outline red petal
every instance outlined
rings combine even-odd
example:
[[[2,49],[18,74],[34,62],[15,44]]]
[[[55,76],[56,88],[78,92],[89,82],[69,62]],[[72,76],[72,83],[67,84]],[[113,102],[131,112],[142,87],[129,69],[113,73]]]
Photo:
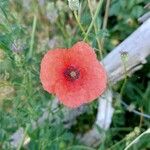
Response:
[[[41,63],[40,78],[43,86],[45,90],[51,93],[54,93],[55,89],[55,85],[58,79],[59,81],[60,77],[61,71],[64,66],[63,60],[64,58],[65,52],[66,54],[66,49],[56,49],[54,50],[49,50],[44,56]]]

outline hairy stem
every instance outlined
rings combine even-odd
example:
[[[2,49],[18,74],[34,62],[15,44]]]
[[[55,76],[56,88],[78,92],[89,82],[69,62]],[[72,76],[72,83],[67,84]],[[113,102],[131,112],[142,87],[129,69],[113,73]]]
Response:
[[[106,7],[104,17],[102,29],[105,30],[107,27],[108,20],[109,10],[111,0],[107,0],[106,3]],[[102,38],[101,43],[102,47],[104,47],[104,38]]]
[[[102,46],[98,37],[96,35],[96,39],[98,44],[99,52],[101,61],[103,57],[102,50]],[[93,21],[94,16],[92,11],[91,4],[90,0],[88,0],[88,4],[90,11],[90,13]],[[96,23],[94,21],[94,26],[95,34],[97,34],[98,33],[98,29]]]
[[[85,35],[85,31],[81,23],[76,11],[73,12],[76,20],[83,34]]]
[[[90,32],[93,26],[95,21],[102,6],[103,2],[103,0],[100,0],[97,7],[96,11],[94,15],[91,23],[85,35],[84,40],[85,41],[87,39],[88,35]]]
[[[31,39],[30,43],[30,47],[28,57],[28,59],[31,59],[32,57],[33,51],[34,41],[35,33],[37,22],[37,17],[38,16],[34,15],[32,27]]]

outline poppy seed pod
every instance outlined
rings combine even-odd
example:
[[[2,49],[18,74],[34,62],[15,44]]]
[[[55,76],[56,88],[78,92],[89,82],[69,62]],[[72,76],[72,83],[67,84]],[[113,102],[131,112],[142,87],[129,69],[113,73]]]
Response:
[[[54,94],[58,97],[59,101],[63,103],[66,106],[70,108],[75,108],[80,106],[83,104],[88,103],[92,101],[102,94],[105,91],[107,83],[107,79],[106,72],[103,66],[99,62],[96,57],[96,55],[94,51],[87,43],[83,42],[77,42],[72,48],[66,49],[61,49],[49,50],[45,55],[42,60],[41,64],[40,77],[43,87],[47,92]]]

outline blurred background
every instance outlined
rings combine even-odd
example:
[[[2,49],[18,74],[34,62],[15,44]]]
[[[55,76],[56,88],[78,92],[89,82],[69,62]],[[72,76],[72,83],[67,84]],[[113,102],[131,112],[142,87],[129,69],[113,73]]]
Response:
[[[129,78],[122,95],[125,103],[129,105],[125,109],[119,101],[114,98],[113,105],[115,109],[112,122],[110,129],[106,132],[100,144],[96,148],[88,147],[77,138],[79,134],[83,134],[91,129],[95,120],[98,106],[96,100],[87,106],[89,111],[78,117],[76,122],[71,128],[66,129],[62,121],[54,121],[45,120],[42,125],[36,126],[36,122],[43,114],[47,109],[50,116],[55,116],[55,118],[64,118],[62,111],[63,106],[61,106],[53,114],[51,104],[53,102],[54,96],[44,91],[40,83],[39,74],[40,63],[43,56],[48,50],[60,47],[70,47],[75,43],[84,39],[83,30],[87,31],[92,19],[91,11],[94,14],[99,2],[98,0],[91,0],[89,5],[87,0],[80,0],[80,4],[78,10],[78,14],[73,10],[76,10],[75,6],[69,5],[67,0],[0,0],[0,149],[5,150],[17,149],[42,150],[91,150],[95,149],[104,150],[123,150],[130,142],[147,129],[150,125],[150,120],[134,113],[129,111],[134,109],[146,114],[150,114],[150,57],[144,67]],[[103,41],[102,47],[103,57],[104,57],[141,25],[137,20],[142,15],[150,10],[147,6],[149,0],[111,0],[109,10],[107,26],[104,23],[104,17],[106,9],[106,1],[103,1],[100,11],[96,18],[95,24],[97,28],[97,32],[95,32],[93,27],[87,38],[88,43],[91,44],[100,60],[98,39]],[[11,137],[20,128],[25,128],[26,139],[31,139],[26,145],[24,137],[17,148],[13,148]],[[139,150],[146,150],[150,149],[150,135],[145,135],[130,149]],[[114,92],[119,92],[124,81],[120,81],[119,83],[112,87]],[[79,19],[83,29],[78,24]],[[30,125],[34,123],[36,128]]]

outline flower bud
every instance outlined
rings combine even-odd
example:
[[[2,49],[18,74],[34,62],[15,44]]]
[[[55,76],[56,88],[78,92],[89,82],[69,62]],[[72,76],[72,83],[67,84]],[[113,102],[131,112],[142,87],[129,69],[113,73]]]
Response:
[[[69,6],[70,9],[74,11],[79,9],[79,0],[68,0]]]
[[[121,58],[123,62],[127,62],[128,60],[128,52],[125,51],[121,51],[120,54],[121,54]]]

